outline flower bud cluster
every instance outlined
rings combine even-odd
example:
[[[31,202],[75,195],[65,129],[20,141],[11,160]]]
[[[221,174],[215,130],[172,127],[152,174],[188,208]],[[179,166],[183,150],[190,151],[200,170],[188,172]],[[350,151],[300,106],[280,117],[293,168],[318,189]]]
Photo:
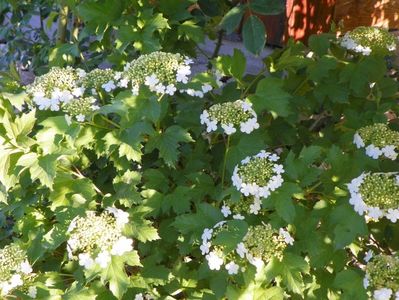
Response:
[[[241,220],[245,219],[246,215],[250,214],[254,214],[256,215],[260,213],[261,206],[261,202],[260,198],[256,197],[242,197],[238,202],[229,201],[229,200],[225,201],[221,209],[221,212],[226,218],[231,215],[233,219],[241,219]]]
[[[232,179],[233,185],[245,196],[253,195],[255,199],[266,198],[275,190],[281,186],[283,182],[282,174],[284,173],[284,169],[282,165],[277,163],[279,156],[263,150],[254,156],[246,158],[240,162],[242,163],[234,168]],[[260,200],[258,200],[259,204],[258,210],[260,208]]]
[[[231,135],[237,131],[236,127],[239,127],[241,132],[250,134],[254,129],[260,128],[257,120],[257,116],[255,112],[252,108],[252,104],[245,102],[241,100],[212,105],[208,110],[204,110],[200,117],[200,122],[207,126],[207,132],[217,131],[217,125],[220,124],[222,128],[227,135]]]
[[[374,299],[381,300],[399,299],[399,257],[395,255],[378,254],[377,256],[371,257],[367,263],[366,268],[366,275],[363,282],[365,288],[371,291]]]
[[[207,261],[208,265],[211,270],[220,270],[223,265],[229,275],[235,275],[241,270],[245,270],[245,266],[249,263],[257,268],[262,266],[268,262],[274,257],[278,259],[282,258],[284,250],[288,245],[292,245],[294,241],[289,232],[282,228],[278,230],[273,229],[270,224],[263,224],[249,227],[247,232],[242,241],[237,244],[234,250],[226,254],[222,246],[212,245],[211,240],[217,236],[220,232],[228,230],[227,221],[221,221],[214,225],[213,228],[205,228],[201,237],[202,241],[200,248],[201,251]]]
[[[96,100],[92,97],[86,97],[84,96],[86,89],[80,85],[90,73],[86,74],[83,70],[70,68],[72,67],[63,68],[53,67],[48,73],[38,77],[35,80],[31,85],[27,87],[27,91],[32,97],[33,102],[35,103],[39,110],[64,111],[70,117],[75,117],[79,121],[84,121],[91,113],[100,108],[95,104]]]
[[[365,147],[366,153],[369,156],[377,160],[380,156],[384,156],[389,159],[394,160],[397,158],[398,154],[396,151],[398,151],[399,141],[399,132],[394,131],[389,128],[386,124],[378,123],[368,126],[366,126],[358,130],[358,132],[354,135],[354,139],[353,141],[357,148],[361,148]]]
[[[75,98],[70,101],[64,105],[63,110],[68,115],[72,117],[75,117],[77,121],[81,122],[85,121],[86,117],[99,108],[95,103],[96,103],[96,99],[90,96],[88,97]]]
[[[0,249],[0,295],[3,296],[10,295],[14,290],[18,290],[22,292],[26,292],[31,298],[36,298],[36,288],[33,283],[37,275],[33,271],[32,267],[29,262],[25,251],[21,249],[18,244],[13,243],[4,247],[5,248]]]
[[[386,30],[381,28],[371,27],[365,27],[361,26],[356,28],[352,31],[348,32],[341,38],[340,45],[347,49],[366,56],[373,54],[387,55],[396,50],[397,44],[397,40],[395,36],[391,34]]]
[[[88,73],[81,79],[81,84],[85,89],[97,91],[103,88],[106,92],[110,92],[117,88],[116,81],[120,79],[120,74],[117,75],[112,69],[94,69]]]
[[[125,66],[124,71],[121,76],[122,80],[123,80],[122,85],[126,85],[124,84],[130,81],[133,93],[138,93],[140,85],[144,84],[148,86],[150,90],[161,94],[165,93],[171,95],[172,95],[177,91],[176,83],[180,82],[184,84],[188,82],[188,77],[191,73],[190,63],[192,63],[192,60],[177,53],[177,54],[162,52],[158,51],[146,55],[142,55]]]
[[[76,217],[71,223],[68,229],[69,235],[69,239],[67,243],[67,247],[68,255],[71,260],[78,260],[80,265],[87,269],[89,269],[98,264],[102,268],[106,268],[111,260],[111,255],[121,256],[125,253],[133,250],[133,240],[124,236],[122,232],[124,225],[128,223],[128,213],[116,208],[109,207],[104,212],[97,216],[94,211],[88,211],[85,217]]]
[[[60,92],[71,93],[77,86],[76,82],[79,78],[79,71],[69,66],[65,68],[54,67],[49,70],[49,72],[43,75],[36,77],[33,83],[27,86],[27,92],[33,95],[37,93],[44,94],[43,97],[51,98],[54,91],[58,89]]]
[[[349,202],[353,206],[355,211],[360,215],[364,214],[369,218],[377,220],[385,216],[389,220],[394,223],[399,219],[399,177],[398,173],[364,173],[352,180],[350,184],[347,185],[351,196]]]

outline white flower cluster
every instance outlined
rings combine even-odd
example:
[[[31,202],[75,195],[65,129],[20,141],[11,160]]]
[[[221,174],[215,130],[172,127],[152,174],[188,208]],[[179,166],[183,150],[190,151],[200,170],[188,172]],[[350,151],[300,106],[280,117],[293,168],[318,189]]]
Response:
[[[228,254],[224,254],[223,249],[219,246],[212,246],[211,240],[221,231],[226,230],[225,226],[228,221],[220,221],[211,228],[205,228],[201,237],[202,241],[200,248],[202,255],[204,255],[210,270],[220,270],[223,265],[229,275],[236,275],[240,270],[244,271],[246,263],[249,263],[257,268],[264,266],[272,256],[280,257],[283,251],[287,245],[292,245],[294,241],[289,232],[282,228],[277,231],[272,229],[269,224],[250,227],[248,232],[241,243],[237,243],[235,250]],[[254,244],[259,245],[253,248]]]
[[[190,66],[193,62],[193,60],[187,57],[177,54],[176,54],[158,51],[148,54],[142,55],[131,62],[126,64],[118,82],[118,86],[127,88],[130,85],[133,94],[138,95],[140,87],[143,84],[147,86],[152,91],[158,94],[163,94],[174,95],[180,86],[180,92],[185,92],[193,96],[202,97],[213,88],[208,84],[204,84],[201,90],[197,91],[193,89],[184,89],[183,86],[189,82],[189,77],[191,74],[191,68]]]
[[[363,281],[364,288],[371,290],[373,299],[378,300],[399,300],[399,258],[395,255],[391,255],[379,254],[373,257],[372,253],[366,262],[366,274]]]
[[[36,298],[37,291],[35,286],[32,285],[34,280],[37,275],[33,273],[32,267],[26,257],[26,252],[21,249],[17,244],[10,244],[1,249],[0,250],[0,295],[4,297],[11,294],[15,289],[19,289],[20,291],[25,292],[32,298]]]
[[[353,142],[358,149],[365,147],[366,155],[373,158],[373,159],[377,159],[383,156],[394,161],[398,155],[397,149],[398,150],[399,137],[399,133],[388,128],[387,124],[380,124],[378,123],[373,125],[364,127],[355,133],[354,137]]]
[[[282,165],[276,163],[280,157],[276,154],[263,150],[253,157],[247,157],[241,161],[241,165],[235,166],[232,177],[233,185],[245,196],[253,195],[255,198],[267,198],[271,193],[282,185],[283,181],[282,174],[284,173],[284,169]]]
[[[360,215],[364,214],[369,218],[377,220],[385,216],[389,220],[394,223],[399,219],[399,177],[398,173],[362,173],[359,177],[355,178],[347,185],[350,193],[349,203],[353,206],[355,211]]]
[[[68,229],[70,237],[67,243],[67,247],[68,255],[71,260],[78,260],[80,265],[87,269],[89,269],[98,264],[102,268],[106,268],[110,262],[112,255],[120,256],[133,250],[133,240],[124,236],[122,232],[124,225],[128,223],[129,219],[129,214],[117,208],[109,207],[103,213],[98,216],[92,211],[88,211],[85,217],[76,217],[71,223]]]
[[[340,43],[341,46],[347,49],[366,56],[370,55],[372,53],[387,55],[391,52],[396,50],[397,41],[395,37],[387,31],[383,29],[374,27],[358,27],[352,31],[348,32],[341,38]]]
[[[93,70],[85,74],[81,79],[79,83],[83,88],[89,91],[95,96],[101,89],[108,93],[109,93],[117,88],[116,82],[121,78],[121,72],[115,72],[111,69],[93,69]]]
[[[200,123],[207,126],[207,132],[216,131],[220,122],[221,127],[227,135],[231,135],[237,131],[236,127],[240,126],[239,127],[241,132],[249,134],[254,130],[259,128],[259,125],[257,121],[257,116],[255,112],[252,108],[252,104],[241,100],[235,100],[237,101],[218,104],[216,104],[210,107],[209,110],[204,110],[200,117]]]
[[[87,116],[100,108],[95,104],[97,100],[92,97],[84,97],[86,90],[80,83],[86,77],[86,72],[80,69],[74,69],[70,67],[62,68],[54,67],[47,73],[41,76],[36,77],[34,82],[31,85],[27,86],[27,92],[31,95],[33,103],[37,106],[39,110],[64,111],[69,116],[75,117],[77,121],[83,122]]]

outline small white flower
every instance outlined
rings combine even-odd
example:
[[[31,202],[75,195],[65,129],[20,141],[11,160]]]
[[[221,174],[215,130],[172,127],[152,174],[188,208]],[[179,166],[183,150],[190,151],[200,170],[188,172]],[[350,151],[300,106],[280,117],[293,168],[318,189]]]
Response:
[[[200,116],[200,123],[203,124],[201,125],[206,124],[210,122],[209,118],[209,114],[205,109]]]
[[[213,88],[211,85],[206,83],[207,84],[202,85],[202,86],[201,88],[203,93],[206,93],[212,90]]]
[[[360,135],[357,133],[355,133],[353,142],[356,146],[357,148],[361,148],[365,146],[364,142]]]
[[[217,121],[209,121],[207,124],[207,132],[209,132],[216,131],[217,129]]]
[[[76,68],[78,76],[81,78],[86,76],[86,71],[82,69],[78,68],[77,70]]]
[[[51,99],[50,100],[50,105],[49,107],[51,111],[59,111],[60,107],[59,108],[60,102],[58,98],[53,98]]]
[[[3,296],[7,295],[14,287],[6,281],[2,282],[0,282],[0,287],[2,297]]]
[[[388,145],[384,147],[381,150],[385,157],[390,158],[388,159],[395,160],[397,158],[398,154],[398,153],[395,152],[396,147],[393,145]]]
[[[81,114],[77,114],[79,115],[76,115],[76,120],[80,122],[84,122],[85,120],[85,115]]]
[[[221,265],[223,264],[223,260],[222,258],[218,256],[216,252],[213,251],[206,255],[207,262],[208,260],[208,265],[211,271],[212,270],[220,270]]]
[[[37,296],[37,290],[36,286],[30,286],[28,289],[28,296],[32,298],[36,298]]]
[[[264,267],[264,263],[262,259],[257,257],[253,257],[251,254],[247,253],[246,257],[249,263],[250,263],[256,267],[258,269],[260,269],[263,265]]]
[[[232,125],[234,124],[222,124],[221,126],[224,130],[227,135],[230,135],[236,132],[236,128]]]
[[[78,98],[82,96],[84,93],[85,89],[82,87],[78,87],[76,88],[72,91],[72,95]]]
[[[150,75],[152,76],[146,76],[145,79],[145,85],[146,85],[150,87],[155,87],[159,82],[159,80],[155,74]]]
[[[366,278],[365,276],[363,280],[363,285],[366,290],[369,286],[369,279],[366,274]]]
[[[117,240],[113,246],[111,252],[112,255],[116,255],[120,256],[127,252],[129,252],[133,250],[133,240],[127,238],[123,236]]]
[[[194,91],[194,96],[201,98],[205,97],[204,96],[204,93],[201,91]]]
[[[232,261],[230,262],[229,263],[225,265],[226,270],[227,270],[229,275],[233,275],[238,274],[239,269],[239,265],[235,263]]]
[[[387,213],[386,216],[391,222],[396,223],[396,222],[399,218],[399,209],[393,209],[389,208]]]
[[[227,217],[232,213],[230,208],[228,206],[224,205],[223,204],[221,211],[225,218],[226,217]]]
[[[112,207],[107,207],[107,211],[114,215],[116,222],[118,226],[122,226],[128,223],[129,221],[129,213],[123,211],[123,210]]]
[[[394,43],[392,44],[387,46],[388,51],[395,51],[396,49],[396,44]]]
[[[214,229],[205,228],[201,237],[203,241],[204,242],[205,242],[211,239],[212,238],[213,230]]]
[[[382,288],[378,290],[375,290],[373,294],[375,300],[390,300],[392,293],[393,293],[391,289],[387,288]]]
[[[155,92],[160,94],[164,94],[165,92],[165,86],[160,83],[156,85],[155,88]]]
[[[278,174],[280,174],[284,173],[284,170],[283,165],[277,164],[273,167],[273,171]]]
[[[39,110],[44,110],[48,109],[51,105],[51,100],[49,98],[43,97],[34,97],[33,100],[37,106],[38,106]]]
[[[111,257],[108,251],[104,251],[100,252],[95,260],[96,263],[100,265],[101,268],[106,268],[111,260]]]
[[[33,273],[32,272],[33,270],[30,264],[26,259],[25,261],[21,263],[20,268],[22,273],[27,274]]]
[[[125,78],[123,78],[118,82],[118,86],[122,88],[126,88],[128,87],[129,79]]]
[[[166,86],[166,94],[170,94],[168,95],[173,96],[177,89],[176,88],[173,84],[168,84],[170,85]]]
[[[366,155],[373,158],[374,159],[378,159],[378,157],[382,155],[382,151],[377,147],[376,147],[372,144],[370,144],[370,145],[366,147]]]
[[[23,285],[23,281],[22,280],[21,275],[17,274],[14,274],[10,279],[10,284],[12,288],[13,288]]]
[[[245,248],[245,247],[244,243],[240,242],[241,243],[237,244],[236,251],[238,255],[242,258],[244,258],[246,253],[249,251]]]
[[[191,58],[187,57],[184,59],[184,64],[189,65],[189,64],[193,64],[194,62]]]
[[[113,80],[111,80],[109,81],[101,86],[106,92],[110,92],[116,88],[116,86]]]
[[[239,220],[243,220],[246,218],[240,214],[235,214],[234,216],[233,214],[233,219]]]
[[[368,207],[368,213],[367,215],[371,218],[377,220],[383,216],[384,214],[382,210],[380,208],[376,207]]]
[[[294,241],[294,240],[290,234],[289,232],[282,228],[279,229],[279,234],[283,237],[285,242],[290,245],[293,245]]]
[[[365,263],[366,262],[369,262],[370,260],[373,256],[373,252],[372,250],[368,250],[364,258]]]
[[[186,92],[186,93],[191,96],[195,96],[195,90],[190,88],[184,91]]]
[[[205,255],[209,253],[210,248],[211,244],[210,242],[205,242],[207,243],[203,243],[200,247],[200,248],[202,255]]]
[[[134,300],[144,300],[143,294],[141,293],[137,294],[136,293]]]
[[[79,261],[79,265],[84,267],[85,269],[89,269],[94,265],[94,261],[91,257],[90,254],[86,253],[80,253],[78,256]]]
[[[139,87],[138,85],[134,85],[131,90],[132,94],[135,96],[139,95]]]

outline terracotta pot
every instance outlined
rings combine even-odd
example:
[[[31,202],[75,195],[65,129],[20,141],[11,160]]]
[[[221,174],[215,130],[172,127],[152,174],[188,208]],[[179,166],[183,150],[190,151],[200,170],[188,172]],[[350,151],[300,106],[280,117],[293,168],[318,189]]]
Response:
[[[335,5],[337,0],[287,0],[286,7],[286,11],[287,23],[284,38],[285,42],[290,38],[306,43],[310,35],[329,31],[333,18]]]

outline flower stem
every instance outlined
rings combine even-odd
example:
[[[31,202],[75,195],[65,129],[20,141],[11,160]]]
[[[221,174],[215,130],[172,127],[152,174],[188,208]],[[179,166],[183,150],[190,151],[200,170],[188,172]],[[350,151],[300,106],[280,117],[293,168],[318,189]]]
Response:
[[[226,168],[227,157],[229,149],[230,143],[230,135],[228,135],[227,140],[224,156],[223,166],[222,175],[222,189],[224,185],[224,184]]]
[[[120,128],[119,124],[116,123],[112,121],[106,117],[102,115],[100,115],[102,119],[115,127],[119,129]]]

